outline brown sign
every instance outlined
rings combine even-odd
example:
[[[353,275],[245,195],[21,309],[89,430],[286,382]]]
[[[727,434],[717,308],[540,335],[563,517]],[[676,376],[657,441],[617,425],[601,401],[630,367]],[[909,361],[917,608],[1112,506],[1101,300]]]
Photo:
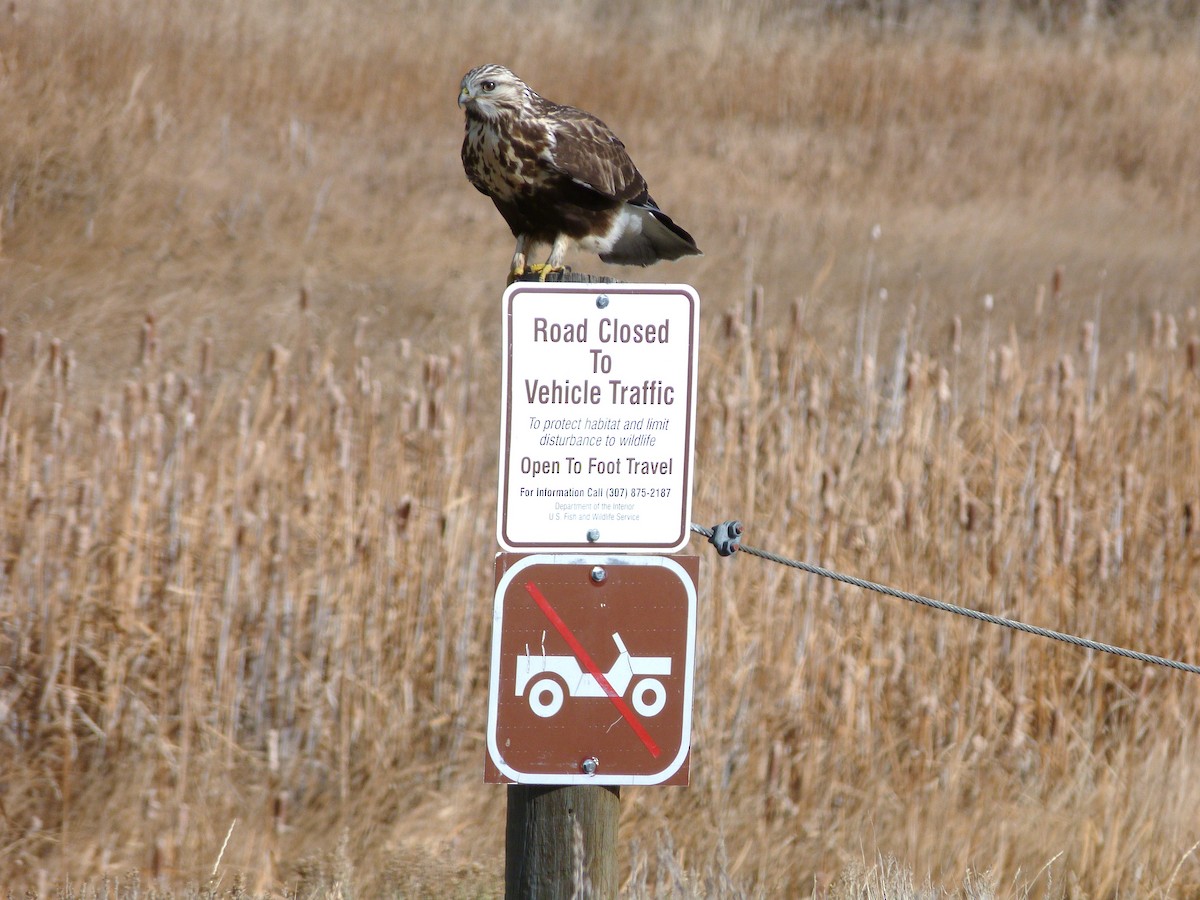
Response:
[[[697,557],[526,555],[500,553],[496,562],[497,591],[495,601],[485,780],[529,784],[687,784],[695,640]]]

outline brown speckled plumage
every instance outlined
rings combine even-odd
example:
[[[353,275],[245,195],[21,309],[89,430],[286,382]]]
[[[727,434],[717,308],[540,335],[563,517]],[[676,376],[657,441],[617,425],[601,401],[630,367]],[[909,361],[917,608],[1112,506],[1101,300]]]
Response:
[[[518,240],[513,272],[524,266],[525,252],[533,242],[553,245],[548,265],[560,265],[567,239],[598,253],[605,262],[643,265],[700,253],[692,237],[659,209],[623,144],[602,121],[584,111],[545,100],[503,66],[487,65],[472,70],[463,79],[458,101],[466,112],[466,130],[461,156],[468,179],[477,189],[491,198]]]

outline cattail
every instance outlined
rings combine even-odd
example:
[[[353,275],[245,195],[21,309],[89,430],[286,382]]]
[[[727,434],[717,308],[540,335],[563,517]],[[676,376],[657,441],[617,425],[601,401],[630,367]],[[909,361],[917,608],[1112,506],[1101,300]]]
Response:
[[[415,388],[409,387],[402,392],[401,411],[401,419],[405,431],[414,431],[419,429],[419,396]]]
[[[751,291],[750,303],[748,308],[749,316],[749,320],[748,324],[753,328],[759,326],[763,323],[765,316],[765,290],[762,284],[754,284]]]
[[[1066,515],[1067,511],[1066,496],[1065,490],[1060,486],[1055,488],[1052,495],[1053,501],[1053,514],[1055,530],[1060,534],[1066,529]]]
[[[722,331],[723,337],[727,340],[733,340],[735,336],[741,332],[741,324],[734,313],[728,310],[722,314]]]
[[[1015,368],[1015,359],[1016,353],[1014,348],[1009,345],[1002,345],[999,349],[998,355],[997,378],[997,386],[1006,386],[1013,380]]]
[[[277,397],[281,395],[283,388],[283,383],[287,365],[290,358],[290,352],[280,344],[276,343],[271,345],[268,357],[268,364],[270,375],[271,395]]]
[[[283,423],[286,427],[291,428],[296,426],[299,418],[299,414],[300,400],[297,391],[293,389],[289,394],[285,407]]]
[[[346,398],[344,393],[338,385],[331,378],[327,385],[327,395],[330,401],[331,409],[335,417],[339,419],[346,405]]]
[[[939,366],[937,372],[937,383],[936,394],[939,404],[944,407],[949,404],[952,398],[952,392],[950,386],[950,378],[948,369],[944,366]]]
[[[355,370],[355,374],[360,394],[364,396],[369,396],[371,389],[371,361],[369,356],[361,356]]]
[[[805,411],[806,417],[806,423],[811,427],[815,426],[820,420],[822,411],[821,396],[821,382],[818,373],[812,372],[807,390],[808,400]]]
[[[77,368],[75,352],[69,349],[64,353],[61,365],[61,379],[64,387],[68,389],[72,387],[74,373]]]
[[[1068,503],[1066,513],[1066,521],[1064,529],[1061,553],[1061,561],[1064,566],[1070,565],[1074,557],[1074,551],[1076,544],[1076,528],[1078,512],[1074,503]]]
[[[26,517],[31,518],[42,504],[45,496],[41,482],[34,480],[30,484],[27,494],[26,511]]]
[[[200,351],[199,370],[199,374],[201,378],[207,379],[211,377],[213,369],[213,339],[210,337],[205,337],[201,343]]]
[[[140,362],[142,366],[148,366],[156,359],[157,351],[156,323],[154,314],[148,311],[141,327],[140,338]]]
[[[164,455],[166,424],[165,417],[161,411],[156,411],[152,416],[150,421],[151,437],[151,452],[156,464],[161,464]]]
[[[1048,546],[1050,538],[1052,522],[1052,507],[1040,497],[1036,504],[1034,513],[1035,523],[1034,527],[1037,545],[1042,548]]]
[[[837,506],[837,476],[833,469],[828,468],[822,469],[819,493],[823,510],[827,515],[833,513]]]
[[[1136,473],[1132,465],[1126,464],[1121,468],[1118,481],[1121,499],[1128,500],[1135,483],[1136,477]]]
[[[125,425],[127,433],[131,434],[141,411],[141,392],[137,383],[131,380],[125,380],[123,387],[123,409],[125,420]]]
[[[273,806],[273,826],[276,834],[280,834],[285,833],[288,829],[287,821],[289,793],[287,789],[281,789],[275,795]]]
[[[337,430],[338,450],[338,468],[344,471],[348,471],[351,465],[352,433],[349,424],[345,424]]]
[[[960,527],[967,531],[973,531],[975,518],[974,505],[968,491],[965,479],[959,478],[956,491],[957,511],[957,516]]]
[[[1065,355],[1059,358],[1058,369],[1059,382],[1061,392],[1064,397],[1069,394],[1074,384],[1074,362],[1071,356]]]
[[[926,371],[923,355],[917,350],[911,356],[905,367],[903,391],[906,396],[911,398],[915,395],[918,387],[928,387],[930,373]]]
[[[1093,351],[1096,334],[1096,327],[1094,321],[1085,321],[1081,327],[1080,338],[1080,354],[1086,356],[1090,356]]]
[[[888,480],[887,489],[887,498],[889,507],[888,518],[891,525],[895,526],[904,523],[904,509],[905,493],[904,486],[900,479],[894,476]]]
[[[1078,457],[1081,445],[1086,437],[1086,422],[1085,409],[1081,403],[1076,402],[1071,410],[1070,433],[1070,444],[1073,456]]]
[[[411,497],[406,496],[396,505],[393,518],[395,522],[397,533],[403,533],[408,525],[413,508],[413,501]]]
[[[250,404],[248,398],[243,398],[238,401],[237,432],[238,435],[243,441],[248,437],[250,429]]]

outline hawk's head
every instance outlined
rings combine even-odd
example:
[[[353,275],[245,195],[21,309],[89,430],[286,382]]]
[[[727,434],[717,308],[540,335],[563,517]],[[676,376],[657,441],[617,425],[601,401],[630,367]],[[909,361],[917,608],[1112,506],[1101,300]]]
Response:
[[[531,112],[534,92],[511,71],[501,65],[489,64],[473,68],[462,79],[458,101],[468,117],[489,121],[496,121],[502,117]]]

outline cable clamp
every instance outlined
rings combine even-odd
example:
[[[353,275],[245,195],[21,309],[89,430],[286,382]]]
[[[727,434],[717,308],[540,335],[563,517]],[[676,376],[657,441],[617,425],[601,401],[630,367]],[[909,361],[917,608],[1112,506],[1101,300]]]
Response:
[[[709,541],[721,556],[726,557],[733,555],[739,548],[743,527],[739,520],[723,522],[713,527],[713,534],[709,537]]]

